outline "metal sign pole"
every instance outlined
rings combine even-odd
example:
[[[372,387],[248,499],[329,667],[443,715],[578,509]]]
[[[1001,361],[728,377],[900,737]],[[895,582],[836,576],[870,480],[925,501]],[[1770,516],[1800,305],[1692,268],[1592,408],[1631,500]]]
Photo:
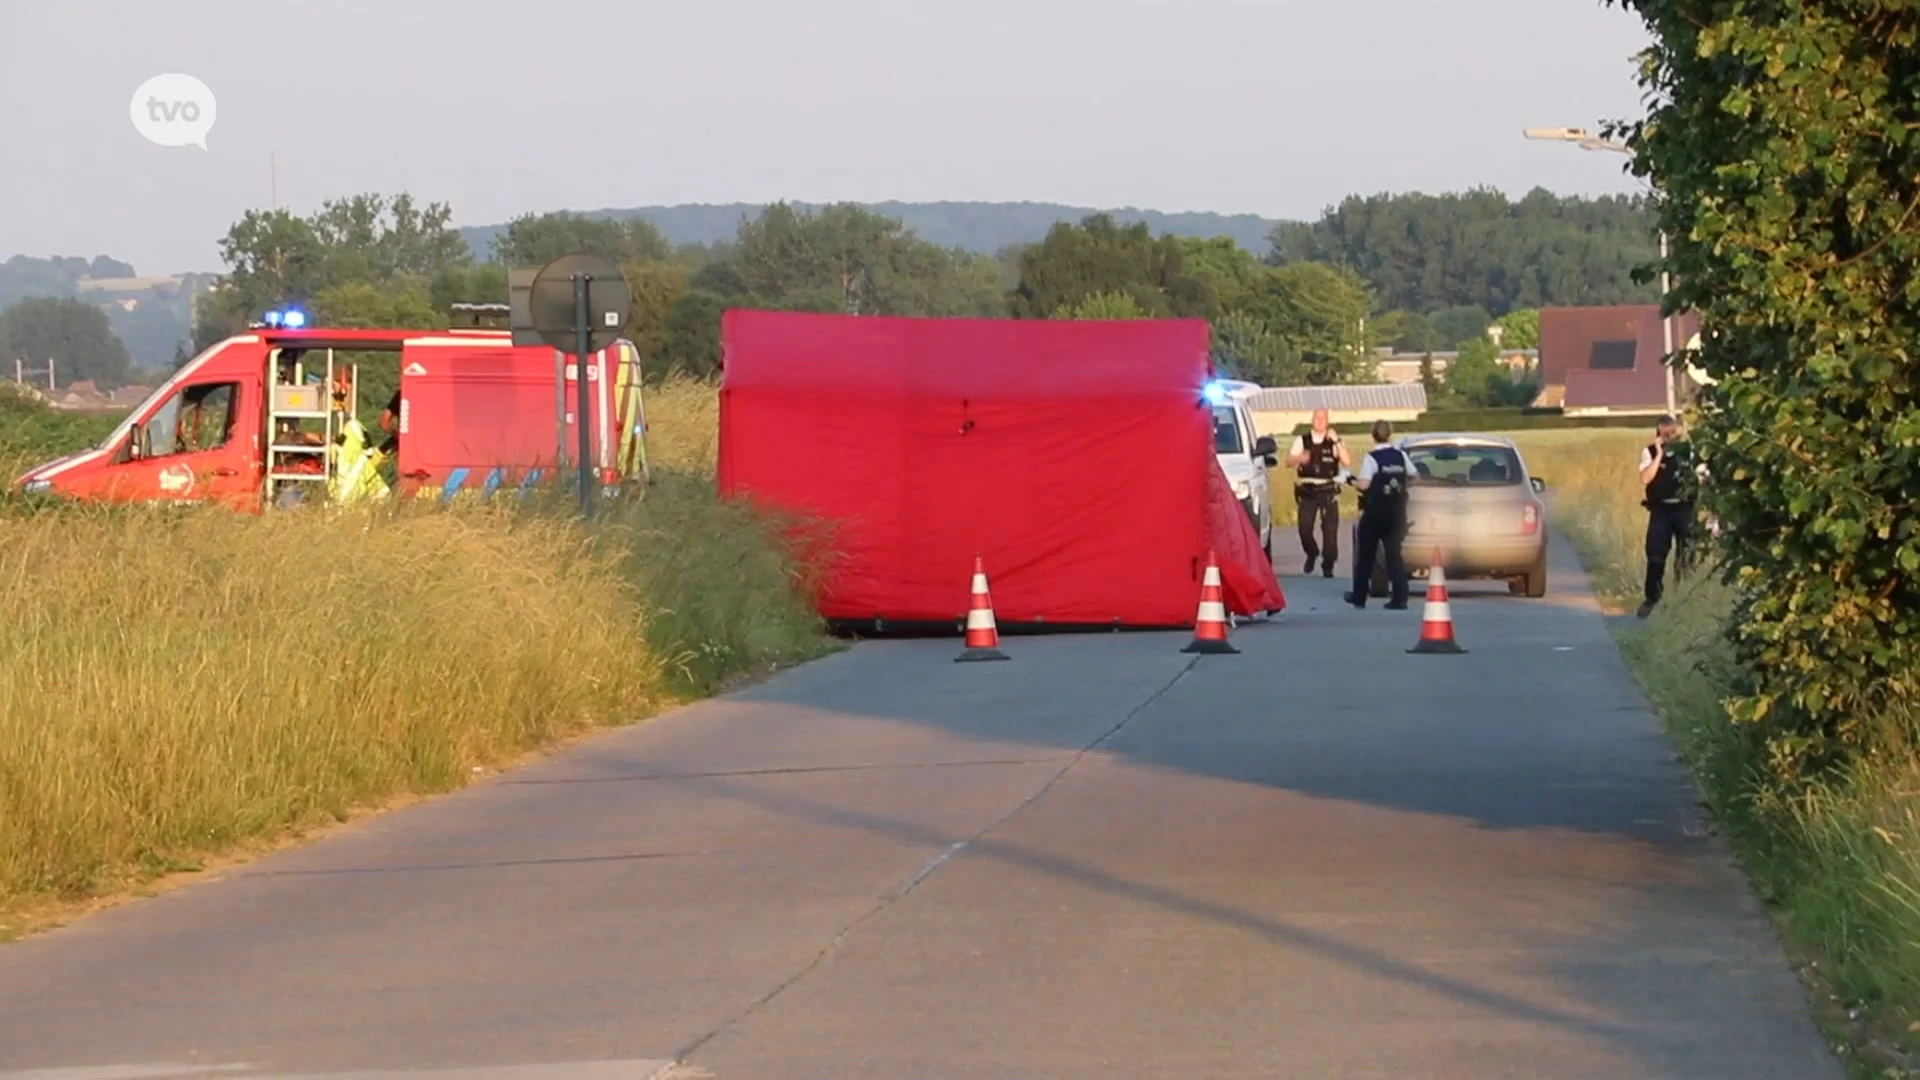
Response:
[[[1664,312],[1664,305],[1672,288],[1670,275],[1665,265],[1670,253],[1669,235],[1662,229],[1660,235],[1660,252],[1662,263],[1660,282],[1662,310],[1661,315],[1664,352],[1662,362],[1666,415],[1677,416],[1674,361],[1675,345],[1673,319]]]
[[[509,282],[515,303],[509,305],[510,327],[515,345],[542,343],[555,350],[562,363],[570,351],[579,380],[575,418],[579,426],[577,463],[582,518],[592,518],[598,485],[594,470],[606,463],[597,461],[593,449],[593,410],[594,380],[593,354],[608,350],[618,339],[631,314],[632,292],[617,264],[603,257],[577,253],[552,259],[534,272],[515,271]],[[563,377],[558,392],[564,426],[566,400]],[[564,476],[564,427],[561,440]]]
[[[576,349],[578,393],[578,410],[576,420],[579,450],[579,476],[582,517],[592,518],[592,503],[591,402],[588,373],[590,346],[589,285],[592,275],[576,273],[573,277],[575,288]]]

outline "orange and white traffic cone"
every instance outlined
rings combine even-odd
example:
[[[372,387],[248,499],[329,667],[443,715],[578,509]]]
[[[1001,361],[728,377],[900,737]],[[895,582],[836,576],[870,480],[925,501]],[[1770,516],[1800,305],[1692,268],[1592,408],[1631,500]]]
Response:
[[[962,654],[955,658],[956,662],[1006,660],[1011,659],[998,648],[999,642],[983,560],[976,554],[971,586],[971,602],[966,621],[965,636],[966,647]]]
[[[1421,636],[1416,646],[1408,650],[1409,653],[1463,654],[1468,651],[1455,641],[1451,616],[1449,596],[1442,561],[1442,553],[1436,548],[1432,560],[1424,605]]]
[[[1237,654],[1241,651],[1230,644],[1228,614],[1225,607],[1220,573],[1214,553],[1209,552],[1209,559],[1202,586],[1193,639],[1181,652],[1197,654]]]

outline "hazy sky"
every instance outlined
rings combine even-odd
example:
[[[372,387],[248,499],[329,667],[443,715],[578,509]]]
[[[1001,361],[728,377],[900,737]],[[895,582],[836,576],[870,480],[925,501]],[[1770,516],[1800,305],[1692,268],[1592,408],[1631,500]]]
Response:
[[[1566,194],[1636,191],[1620,156],[1522,140],[1523,126],[1588,126],[1641,111],[1631,57],[1647,40],[1638,18],[1594,0],[801,0],[0,0],[0,255],[113,254],[147,273],[220,268],[216,241],[246,209],[271,204],[270,152],[277,160],[279,205],[307,213],[328,197],[371,190],[451,203],[457,224],[484,224],[543,209],[766,200],[1024,200],[1309,217],[1349,193],[1495,186],[1516,194],[1538,185]],[[134,131],[128,104],[146,78],[171,71],[204,79],[219,104],[207,150],[153,146]]]

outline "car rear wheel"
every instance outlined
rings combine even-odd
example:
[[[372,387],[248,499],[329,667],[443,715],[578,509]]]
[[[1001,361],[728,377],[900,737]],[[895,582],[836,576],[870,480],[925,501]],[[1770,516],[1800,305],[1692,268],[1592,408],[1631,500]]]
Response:
[[[1511,594],[1537,599],[1545,596],[1547,584],[1546,550],[1543,545],[1533,564],[1527,573],[1511,581],[1509,585]]]

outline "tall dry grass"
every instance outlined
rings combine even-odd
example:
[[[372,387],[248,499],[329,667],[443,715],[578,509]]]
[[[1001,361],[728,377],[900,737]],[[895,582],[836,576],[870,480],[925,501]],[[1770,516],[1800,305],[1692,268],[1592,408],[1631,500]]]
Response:
[[[1725,634],[1737,596],[1708,567],[1669,581],[1668,595],[1650,619],[1621,634],[1621,646],[1641,684],[1690,763],[1709,806],[1796,950],[1816,962],[1819,974],[1845,1007],[1827,1018],[1841,1027],[1858,1062],[1871,1062],[1875,1077],[1913,1052],[1920,1019],[1920,770],[1920,748],[1891,743],[1881,754],[1809,786],[1786,789],[1775,781],[1758,741],[1729,720],[1725,702],[1739,684],[1740,668]],[[1632,465],[1646,433],[1561,431],[1516,434],[1532,469],[1553,484],[1555,520],[1570,533],[1603,594],[1628,607],[1637,601],[1642,580],[1644,515]]]
[[[640,499],[611,510],[589,527],[538,507],[387,507],[355,512],[298,512],[251,518],[213,509],[70,508],[0,518],[0,773],[0,911],[53,899],[87,897],[394,796],[452,789],[479,767],[601,724],[626,721],[744,675],[817,654],[828,646],[804,593],[808,583],[776,524],[714,497],[710,473],[711,389],[680,383],[649,396],[656,483]]]
[[[716,468],[719,424],[719,395],[716,387],[708,382],[676,377],[659,386],[648,390],[645,399],[648,451],[655,466],[710,476]]]
[[[1546,482],[1551,521],[1579,545],[1598,592],[1616,604],[1638,595],[1644,575],[1641,555],[1646,521],[1636,471],[1637,451],[1651,439],[1648,433],[1616,429],[1573,429],[1511,433],[1531,473]]]

